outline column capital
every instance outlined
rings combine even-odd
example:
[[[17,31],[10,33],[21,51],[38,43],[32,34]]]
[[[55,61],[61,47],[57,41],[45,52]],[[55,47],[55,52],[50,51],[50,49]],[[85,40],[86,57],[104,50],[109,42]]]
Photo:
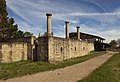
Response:
[[[65,23],[70,23],[67,21],[65,21]]]
[[[52,14],[50,13],[46,13],[46,16],[52,16]]]
[[[80,26],[75,27],[78,28],[80,28]]]

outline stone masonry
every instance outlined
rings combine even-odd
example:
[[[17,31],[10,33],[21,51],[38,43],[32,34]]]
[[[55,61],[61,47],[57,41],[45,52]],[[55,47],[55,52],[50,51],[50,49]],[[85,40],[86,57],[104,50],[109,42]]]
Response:
[[[43,36],[38,38],[38,50],[37,48],[38,55],[38,59],[40,60],[47,61],[51,63],[68,59],[82,56],[87,55],[89,53],[91,52],[89,51],[94,51],[94,44],[93,42],[83,41],[80,40],[80,28],[81,27],[77,26],[78,39],[70,39],[69,36],[69,22],[67,21],[65,21],[65,27],[66,25],[65,31],[66,29],[65,33],[66,31],[65,35],[66,33],[66,38],[63,38],[51,36],[51,18],[52,14],[48,14],[48,13],[46,14],[47,18],[47,36]]]
[[[75,27],[77,28],[77,39],[73,39],[69,38],[69,22],[67,21],[65,21],[65,26],[66,26],[65,30],[66,38],[56,37],[52,35],[51,26],[51,20],[52,14],[48,13],[46,14],[47,18],[47,32],[46,36],[40,36],[40,37],[36,39],[35,37],[22,38],[18,38],[14,40],[10,39],[12,40],[6,42],[2,41],[0,41],[0,62],[4,62],[4,63],[8,62],[12,62],[16,61],[25,60],[44,61],[52,63],[56,63],[55,62],[64,60],[68,59],[82,56],[86,55],[92,51],[94,51],[94,43],[89,41],[82,41],[80,38],[80,28],[79,26]]]
[[[0,62],[4,63],[8,63],[17,61],[26,60],[32,60],[32,47],[31,42],[32,38],[31,37],[29,38],[21,38],[20,40],[20,38],[16,40],[11,39],[10,41],[4,42],[0,42]]]

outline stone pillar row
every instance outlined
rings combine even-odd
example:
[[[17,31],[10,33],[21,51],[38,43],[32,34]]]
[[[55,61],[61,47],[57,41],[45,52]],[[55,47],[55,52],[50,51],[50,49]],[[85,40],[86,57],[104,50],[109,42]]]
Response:
[[[51,18],[52,14],[48,13],[46,14],[47,18],[47,36],[52,36],[51,27]],[[65,29],[66,39],[69,39],[69,22],[67,21],[65,21]],[[80,40],[80,27],[79,26],[75,27],[77,28],[77,39]]]

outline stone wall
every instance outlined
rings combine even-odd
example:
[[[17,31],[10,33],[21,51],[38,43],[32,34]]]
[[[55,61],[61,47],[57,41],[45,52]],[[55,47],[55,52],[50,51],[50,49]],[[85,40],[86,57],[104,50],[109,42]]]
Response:
[[[17,42],[11,43],[7,42],[5,43],[0,43],[0,62],[5,62],[3,63],[18,61],[23,60],[27,60],[28,59],[28,55],[32,55],[27,53],[31,51],[28,51],[28,44],[24,42]]]
[[[33,37],[27,39],[27,38],[22,39],[15,41],[17,40],[11,40],[8,42],[0,42],[0,62],[11,62],[23,60],[32,60],[37,61],[35,60],[45,61],[53,63],[53,62],[60,61],[72,58],[83,56],[88,54],[89,52],[94,50],[94,44],[91,42],[85,41],[81,41],[74,39],[69,39],[54,37],[51,36],[47,37],[43,36],[45,37],[40,37],[38,38],[38,42],[34,42],[35,40],[35,38]]]
[[[88,54],[89,52],[94,50],[94,44],[92,42],[84,41],[75,40],[74,38],[74,40],[70,39],[61,38],[55,37],[48,37],[48,40],[47,37],[43,37],[45,38],[40,38],[38,42],[39,43],[38,48],[38,52],[40,53],[38,53],[40,57],[40,61],[42,58],[42,60],[46,60],[52,63],[53,62],[60,61],[72,58],[83,56]]]
[[[33,55],[33,51],[32,48],[34,45],[33,46],[33,41],[31,41],[35,38],[31,37],[26,37],[26,38],[12,39],[11,38],[8,42],[8,40],[4,41],[0,41],[0,62],[5,62],[3,63],[12,62],[23,60],[32,60]]]
[[[38,40],[38,45],[37,50],[38,60],[44,61],[48,61],[48,41],[47,37],[39,37]]]
[[[65,60],[68,59],[82,56],[86,55],[92,51],[94,50],[94,44],[92,42],[84,41],[74,40],[76,39],[72,40],[73,39],[67,39],[55,37],[49,37],[48,42],[49,46],[48,44],[48,56],[49,60],[48,61],[52,62]]]

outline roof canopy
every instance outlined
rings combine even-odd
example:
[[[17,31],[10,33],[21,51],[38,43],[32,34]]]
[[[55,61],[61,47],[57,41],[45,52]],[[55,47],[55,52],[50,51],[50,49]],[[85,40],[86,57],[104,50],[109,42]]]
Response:
[[[104,38],[97,36],[93,35],[80,32],[80,39],[95,39],[106,40]],[[70,34],[70,38],[75,37],[76,38],[77,37],[77,33],[75,32],[71,32],[73,33],[68,33]]]

